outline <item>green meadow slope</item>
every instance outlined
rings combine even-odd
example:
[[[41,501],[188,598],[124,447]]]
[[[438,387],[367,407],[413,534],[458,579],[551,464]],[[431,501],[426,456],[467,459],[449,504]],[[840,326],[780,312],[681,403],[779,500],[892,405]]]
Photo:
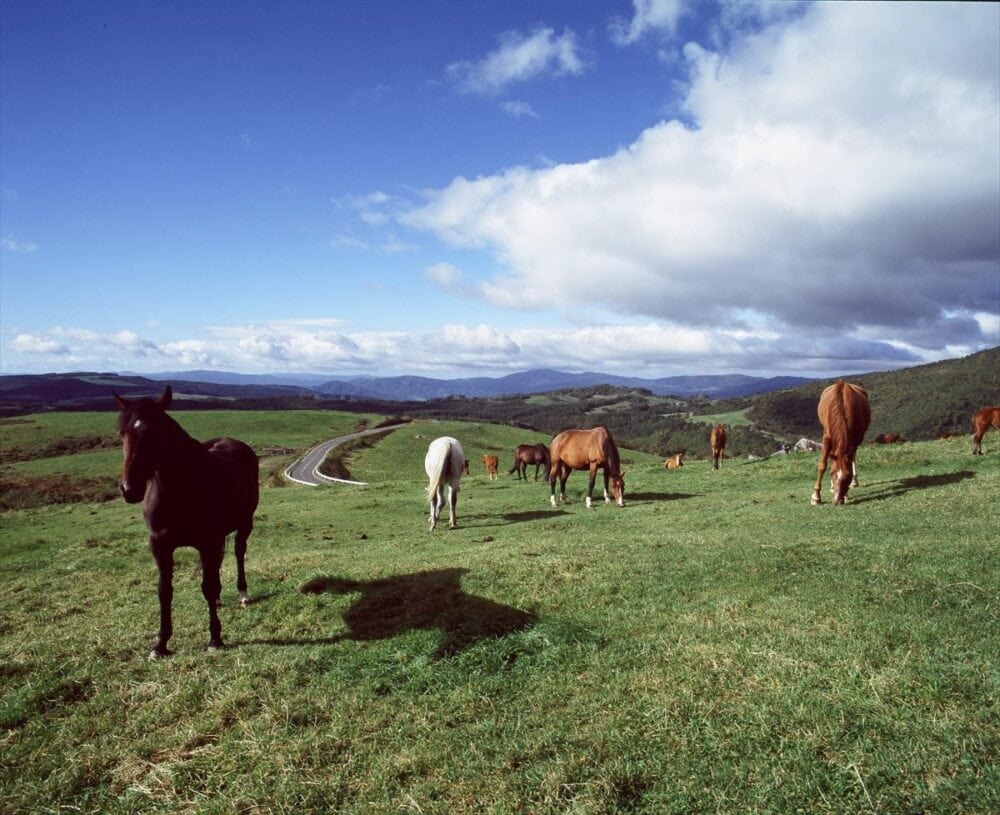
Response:
[[[908,368],[903,370],[846,377],[849,381],[861,384],[869,393],[872,410],[872,423],[867,436],[871,438],[882,433],[896,433],[913,440],[930,440],[945,432],[971,435],[971,415],[982,406],[1000,404],[1000,346],[962,358]],[[816,413],[817,396],[831,381],[823,381],[789,390],[756,396],[746,416],[762,428],[796,437],[802,435],[816,438],[819,428]]]
[[[860,451],[860,486],[846,507],[808,506],[817,458],[807,453],[712,469],[706,461],[668,472],[658,458],[625,449],[627,506],[583,507],[584,473],[570,476],[570,504],[551,509],[546,485],[510,477],[507,451],[533,433],[486,423],[420,422],[390,433],[346,462],[371,488],[281,486],[266,479],[246,567],[255,604],[239,609],[231,557],[223,566],[223,654],[206,654],[207,618],[190,549],[178,551],[175,577],[173,658],[146,661],[156,626],[156,576],[139,510],[120,501],[43,503],[0,511],[0,739],[0,811],[27,813],[694,813],[989,813],[1000,811],[1000,640],[1000,556],[996,520],[1000,433],[986,435],[987,456],[970,457],[966,438]],[[251,439],[273,473],[311,443],[357,425],[361,416],[233,413],[177,415],[197,436],[228,434]],[[459,529],[428,532],[422,458],[430,438],[447,433],[462,439],[472,466],[458,499]],[[121,453],[107,447],[3,464],[6,481],[90,477],[113,485]],[[4,451],[101,434],[111,413],[69,419],[53,414],[0,425]],[[489,483],[479,459],[484,452],[500,455],[502,477]]]

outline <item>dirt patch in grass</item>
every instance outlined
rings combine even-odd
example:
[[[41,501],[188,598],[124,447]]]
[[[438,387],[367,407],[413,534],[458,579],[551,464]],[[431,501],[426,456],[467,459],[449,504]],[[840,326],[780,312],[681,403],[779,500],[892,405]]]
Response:
[[[52,504],[62,504],[88,502],[103,502],[117,499],[119,494],[116,483],[110,479],[88,478],[68,478],[60,476],[21,476],[15,479],[0,477],[0,511],[32,508]]]

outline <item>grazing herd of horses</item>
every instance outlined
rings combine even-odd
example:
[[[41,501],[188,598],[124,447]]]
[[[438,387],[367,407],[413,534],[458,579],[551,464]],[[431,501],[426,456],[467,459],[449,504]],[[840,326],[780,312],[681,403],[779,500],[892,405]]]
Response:
[[[201,563],[201,589],[209,611],[209,651],[224,648],[218,611],[221,601],[221,565],[227,536],[234,532],[238,593],[243,607],[251,603],[243,564],[259,496],[258,458],[252,448],[237,439],[222,437],[200,442],[192,437],[166,412],[173,397],[169,384],[160,397],[131,400],[114,394],[119,410],[118,431],[124,456],[119,488],[126,503],[142,503],[151,552],[158,568],[159,630],[149,659],[167,656],[172,627],[174,551],[183,545],[197,549]],[[624,507],[624,473],[616,444],[605,426],[566,430],[556,435],[549,444],[518,445],[510,473],[527,480],[527,467],[535,464],[535,481],[541,466],[550,488],[550,503],[555,508],[557,480],[562,503],[566,503],[566,482],[573,469],[590,472],[585,504],[590,509],[598,470],[603,470],[604,500]],[[855,456],[870,422],[868,393],[860,386],[839,381],[823,390],[816,410],[824,432],[811,504],[820,504],[822,479],[829,464],[833,504],[845,504],[850,486],[857,486]],[[461,443],[453,437],[440,437],[430,443],[425,458],[430,531],[434,531],[444,506],[447,487],[450,528],[456,525],[457,498],[462,474],[470,471]],[[975,413],[972,454],[982,455],[982,437],[991,426],[1000,430],[1000,407],[985,407]],[[714,469],[721,467],[726,443],[725,428],[719,423],[711,430],[710,441]],[[494,454],[482,457],[490,480],[496,479],[499,462]],[[674,455],[664,463],[670,469],[682,466],[683,453]],[[903,441],[899,436],[880,443]]]

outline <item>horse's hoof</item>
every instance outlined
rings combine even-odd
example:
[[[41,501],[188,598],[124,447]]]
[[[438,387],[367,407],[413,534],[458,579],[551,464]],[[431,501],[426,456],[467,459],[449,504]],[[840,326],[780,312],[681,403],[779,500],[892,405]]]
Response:
[[[821,499],[817,496],[814,495],[811,499],[811,505],[813,506],[817,506],[821,504]]]
[[[216,654],[220,653],[225,650],[225,645],[220,641],[215,642],[210,642],[206,649],[209,654]]]
[[[240,599],[240,607],[245,608],[251,605],[253,601],[249,595],[242,595]]]
[[[171,651],[165,648],[155,647],[148,656],[148,661],[155,661],[172,655]]]

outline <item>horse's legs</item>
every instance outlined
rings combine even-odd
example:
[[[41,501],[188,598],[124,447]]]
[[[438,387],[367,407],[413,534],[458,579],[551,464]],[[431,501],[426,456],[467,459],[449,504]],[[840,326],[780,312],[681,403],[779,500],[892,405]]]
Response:
[[[817,476],[811,499],[811,504],[815,506],[821,504],[821,493],[822,479],[827,467],[827,462],[830,450],[831,440],[828,436],[824,436],[819,460],[817,470]]]
[[[248,526],[237,530],[234,549],[237,566],[237,588],[240,598],[240,604],[244,607],[248,606],[252,601],[249,595],[245,573],[245,566],[244,564],[248,538],[252,530],[252,520]]]
[[[429,501],[430,503],[430,510],[429,527],[430,531],[434,531],[440,512],[441,486],[431,494]]]
[[[158,595],[160,610],[160,622],[158,635],[148,658],[157,659],[170,654],[167,644],[172,635],[172,625],[171,608],[173,592],[172,585],[172,579],[174,566],[173,551],[167,544],[155,541],[151,535],[150,545],[158,570]]]
[[[210,639],[207,648],[211,651],[223,648],[221,633],[221,624],[218,614],[217,601],[221,594],[221,586],[220,571],[224,546],[224,537],[218,540],[211,540],[204,542],[199,550],[202,564],[202,578],[201,589],[209,609],[209,623]]]
[[[983,455],[981,441],[985,433],[986,427],[980,428],[977,424],[973,434],[972,455]]]
[[[589,470],[589,477],[587,494],[586,499],[586,505],[588,509],[592,507],[592,495],[596,479],[596,474],[597,470],[596,465],[591,464]]]
[[[459,489],[457,485],[449,484],[449,528],[456,529],[456,520],[457,500]]]
[[[852,460],[852,476],[853,476],[851,484],[852,487],[860,487],[857,476],[857,471],[856,460]]]
[[[604,499],[606,503],[610,503],[612,499],[609,493],[609,489],[610,478],[607,466],[603,470],[604,492]]]
[[[550,476],[550,498],[552,506],[556,506],[555,492],[557,479],[560,484],[560,499],[563,504],[567,503],[566,494],[566,483],[571,469],[560,462],[558,462],[553,465]]]

